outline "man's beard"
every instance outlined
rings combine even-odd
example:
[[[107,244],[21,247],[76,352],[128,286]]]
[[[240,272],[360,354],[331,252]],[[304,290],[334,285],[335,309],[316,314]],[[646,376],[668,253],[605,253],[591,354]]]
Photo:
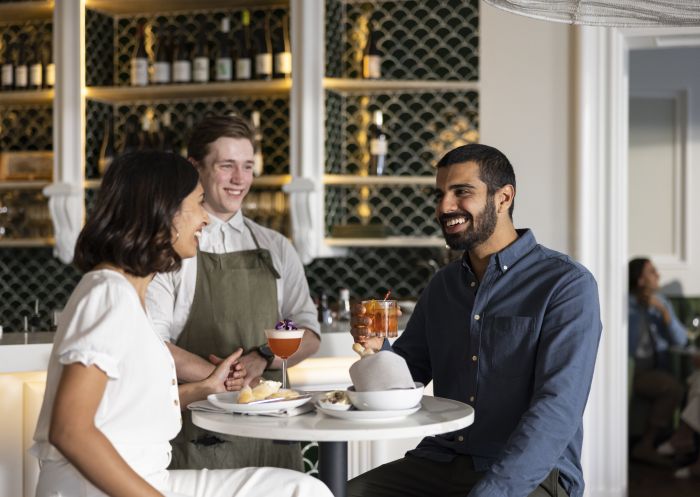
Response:
[[[496,208],[493,201],[493,196],[487,196],[486,206],[482,214],[476,218],[471,218],[465,213],[463,216],[471,220],[471,227],[462,232],[451,234],[445,233],[444,219],[441,219],[441,226],[447,245],[454,250],[463,250],[468,251],[479,245],[489,239],[495,230],[497,222],[497,217]],[[454,214],[448,217],[455,217]]]

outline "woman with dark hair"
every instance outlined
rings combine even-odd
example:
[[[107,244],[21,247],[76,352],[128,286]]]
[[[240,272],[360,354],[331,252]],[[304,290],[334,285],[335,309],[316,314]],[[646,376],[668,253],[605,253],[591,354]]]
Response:
[[[173,359],[163,341],[154,331],[144,307],[146,288],[156,272],[176,270],[184,258],[195,256],[200,232],[209,220],[202,206],[203,190],[196,171],[187,160],[173,154],[142,152],[120,156],[106,172],[94,210],[78,238],[74,263],[85,272],[61,315],[49,365],[45,395],[34,438],[33,454],[39,459],[41,468],[36,497],[168,496],[219,497],[262,495],[331,495],[319,480],[293,471],[269,468],[248,468],[237,470],[167,471],[171,455],[170,441],[181,427],[181,407],[224,389],[230,369],[241,353],[240,349],[221,361],[212,374],[201,381],[178,386]]]
[[[667,461],[654,448],[654,444],[659,435],[668,428],[676,411],[682,400],[684,392],[683,387],[670,372],[670,358],[669,347],[673,345],[680,346],[685,345],[687,339],[685,330],[676,317],[669,302],[662,296],[658,294],[659,282],[659,274],[650,260],[646,258],[637,258],[629,261],[628,352],[630,358],[634,360],[633,394],[651,402],[651,408],[646,428],[639,442],[632,448],[631,455],[635,459],[653,464],[668,465]],[[679,451],[692,450],[692,437],[673,440]]]

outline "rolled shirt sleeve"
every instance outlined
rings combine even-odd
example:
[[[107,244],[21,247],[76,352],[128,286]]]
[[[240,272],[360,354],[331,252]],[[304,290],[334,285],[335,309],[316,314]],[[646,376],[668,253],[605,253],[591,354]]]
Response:
[[[286,238],[281,237],[279,250],[283,279],[282,300],[280,307],[282,315],[279,319],[291,319],[301,328],[307,329],[315,333],[320,339],[320,334],[316,308],[311,298],[309,289],[303,266],[295,249]]]
[[[585,407],[591,385],[601,328],[597,287],[594,278],[587,272],[580,272],[560,289],[549,305],[544,318],[535,366],[535,377],[531,403],[507,442],[501,455],[469,494],[470,497],[504,496],[515,497],[526,497],[544,480],[562,455],[573,438],[582,436],[579,423]]]

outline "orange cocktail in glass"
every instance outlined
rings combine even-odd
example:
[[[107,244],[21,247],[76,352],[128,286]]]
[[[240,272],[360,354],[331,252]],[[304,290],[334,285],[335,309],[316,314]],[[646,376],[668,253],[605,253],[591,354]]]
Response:
[[[287,388],[286,381],[286,377],[287,359],[297,351],[300,345],[305,330],[266,329],[265,332],[270,349],[274,354],[282,359],[282,388]]]
[[[373,337],[393,338],[398,336],[398,306],[396,300],[367,300],[362,302],[367,317],[371,318],[371,322],[368,328],[368,336]]]

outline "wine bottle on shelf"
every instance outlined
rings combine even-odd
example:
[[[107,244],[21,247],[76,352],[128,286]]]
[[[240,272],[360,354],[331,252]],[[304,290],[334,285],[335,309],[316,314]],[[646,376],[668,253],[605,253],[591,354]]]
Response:
[[[98,170],[100,177],[104,176],[107,169],[111,164],[115,155],[114,134],[111,120],[105,120],[103,134],[98,161]]]
[[[381,78],[381,71],[382,53],[378,47],[378,34],[376,31],[376,26],[374,22],[370,20],[369,27],[368,37],[363,56],[362,76],[366,79],[377,79]]]
[[[230,32],[230,19],[226,16],[221,19],[221,30],[218,34],[218,49],[216,61],[216,81],[230,81],[233,77],[233,62],[231,49]]]
[[[238,35],[238,52],[236,62],[236,80],[250,80],[252,77],[252,60],[250,42],[250,12],[246,9],[244,9],[241,14],[242,18],[242,28]]]
[[[256,42],[255,67],[255,78],[261,80],[269,80],[272,78],[273,66],[273,60],[272,45],[270,33],[270,14],[267,12],[261,26],[257,29],[255,38]]]
[[[162,142],[163,138],[160,123],[160,121],[154,117],[150,117],[148,134],[150,142],[150,148],[154,150],[162,151],[163,147],[163,143]]]
[[[209,68],[210,64],[207,37],[203,30],[197,35],[193,59],[193,81],[197,83],[205,83],[209,82]]]
[[[140,149],[141,144],[139,136],[139,127],[138,118],[132,115],[127,120],[125,124],[125,136],[121,151],[121,153],[127,153],[136,151]]]
[[[253,173],[255,177],[260,176],[263,172],[264,166],[264,162],[262,150],[262,132],[260,118],[260,111],[252,111],[251,118],[254,130],[254,154]]]
[[[28,332],[35,332],[42,331],[42,325],[41,316],[39,310],[39,300],[35,298],[34,304],[34,308],[32,313],[29,317],[28,322]]]
[[[170,38],[166,32],[164,25],[161,25],[157,33],[157,47],[155,53],[155,59],[153,64],[152,81],[153,84],[169,84],[171,81],[172,65],[172,58],[170,42]]]
[[[291,78],[292,68],[292,58],[289,34],[289,19],[287,14],[285,14],[282,19],[282,26],[278,31],[277,44],[274,56],[274,78],[287,79]]]
[[[9,37],[5,37],[3,45],[3,58],[1,62],[0,87],[3,91],[14,89],[14,73],[13,52],[13,48],[9,43]]]
[[[50,45],[47,49],[46,65],[45,69],[44,82],[44,86],[47,88],[53,88],[55,85],[55,66],[52,47]]]
[[[188,53],[187,45],[184,36],[180,35],[177,40],[173,53],[173,75],[172,79],[174,83],[190,83],[192,76],[192,65]]]
[[[175,137],[174,133],[172,129],[171,115],[170,111],[166,111],[162,114],[161,121],[161,148],[164,152],[173,153],[175,152]]]
[[[188,113],[185,118],[185,130],[189,130],[193,129],[195,121],[194,115],[192,113]],[[180,145],[180,156],[187,158],[188,156],[187,144],[187,140],[183,139]]]
[[[375,110],[373,117],[373,123],[370,127],[371,134],[370,143],[370,173],[379,176],[384,174],[385,163],[387,151],[387,137],[383,130],[383,115],[381,110]]]
[[[28,71],[27,58],[24,37],[20,37],[20,41],[17,50],[17,58],[15,66],[14,81],[15,88],[19,90],[25,90],[28,86]]]
[[[151,112],[145,112],[141,118],[141,130],[139,134],[139,150],[151,150],[155,148],[152,137],[152,124],[153,120]]]
[[[28,60],[29,77],[28,82],[28,89],[38,90],[42,88],[43,84],[43,67],[41,51],[41,46],[37,43],[31,51]]]
[[[144,86],[148,85],[148,58],[145,47],[144,27],[141,23],[139,26],[136,46],[132,54],[130,61],[130,78],[131,86]]]
[[[350,297],[350,292],[348,288],[341,288],[339,292],[339,296],[337,316],[337,320],[341,322],[348,322],[351,320]]]

